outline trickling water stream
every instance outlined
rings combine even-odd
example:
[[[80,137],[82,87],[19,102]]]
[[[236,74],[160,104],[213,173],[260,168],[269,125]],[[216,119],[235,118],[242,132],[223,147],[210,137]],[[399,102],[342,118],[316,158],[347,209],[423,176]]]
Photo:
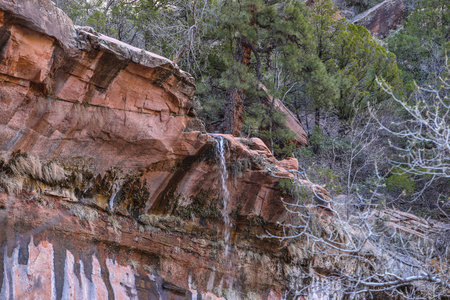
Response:
[[[110,198],[109,203],[110,212],[111,211],[113,211],[114,206],[114,202],[116,197],[119,190],[118,188],[117,190],[115,190]]]
[[[228,203],[230,199],[230,194],[226,183],[228,178],[228,173],[226,165],[226,161],[225,157],[226,153],[226,140],[221,136],[214,136],[216,143],[216,153],[220,163],[220,171],[222,191],[223,203],[222,216],[225,224],[224,229],[224,244],[225,242],[224,260],[228,269],[231,267],[231,261],[229,258],[230,238],[232,226],[228,212]]]
[[[114,206],[117,195],[119,193],[120,189],[120,187],[122,183],[121,181],[117,182],[114,182],[113,187],[113,192],[109,200],[109,207],[111,212],[115,211],[114,210]]]

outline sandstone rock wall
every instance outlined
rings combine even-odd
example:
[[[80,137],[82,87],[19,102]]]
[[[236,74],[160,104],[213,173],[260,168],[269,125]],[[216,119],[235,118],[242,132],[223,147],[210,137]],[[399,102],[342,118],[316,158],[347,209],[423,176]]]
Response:
[[[46,1],[25,1],[12,7],[9,1],[0,1],[0,8],[5,9],[2,18],[0,54],[0,81],[2,86],[0,120],[0,151],[21,151],[37,155],[45,160],[62,159],[79,156],[95,159],[98,171],[114,166],[130,169],[170,157],[185,156],[196,152],[205,139],[198,133],[185,132],[193,119],[192,100],[194,89],[194,80],[170,61],[160,56],[131,47],[120,42],[82,28],[75,28],[61,11]],[[62,19],[63,30],[53,33],[59,24]],[[156,149],[151,154],[144,149]],[[47,18],[37,16],[47,14]],[[50,34],[42,34],[48,30]],[[48,3],[42,6],[41,2]]]
[[[222,267],[224,263],[220,253],[222,247],[216,238],[207,235],[201,227],[187,224],[184,229],[175,219],[163,218],[152,225],[139,223],[123,216],[112,216],[103,211],[75,203],[63,202],[59,199],[50,197],[41,197],[27,193],[16,196],[0,192],[0,204],[3,208],[0,212],[0,299],[192,299],[219,299],[218,294],[225,296],[230,295],[231,290],[227,282],[229,277]],[[256,253],[251,251],[251,247],[244,244],[236,250],[234,262],[238,267],[234,272],[241,277],[236,286],[245,295],[249,290],[258,291],[264,299],[280,299],[280,292],[273,291],[280,283],[269,282],[282,270],[276,259],[265,254],[264,261],[255,257]]]

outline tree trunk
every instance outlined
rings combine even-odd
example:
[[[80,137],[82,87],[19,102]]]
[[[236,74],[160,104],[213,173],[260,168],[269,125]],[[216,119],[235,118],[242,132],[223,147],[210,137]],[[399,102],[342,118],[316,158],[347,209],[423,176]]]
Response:
[[[225,109],[224,124],[223,129],[225,133],[231,134],[235,136],[240,136],[242,127],[243,119],[243,105],[245,97],[245,91],[241,89],[235,87],[231,87],[227,92],[227,100]],[[243,39],[238,39],[236,45],[236,49],[234,57],[235,61],[236,61],[246,66],[248,66],[251,59],[251,54],[252,52],[251,45]]]
[[[230,134],[234,136],[240,136],[243,120],[243,103],[245,96],[243,91],[234,87],[227,90],[227,100],[225,109],[224,128],[224,132]]]
[[[318,126],[320,129],[320,110],[319,108],[315,108],[315,126]]]

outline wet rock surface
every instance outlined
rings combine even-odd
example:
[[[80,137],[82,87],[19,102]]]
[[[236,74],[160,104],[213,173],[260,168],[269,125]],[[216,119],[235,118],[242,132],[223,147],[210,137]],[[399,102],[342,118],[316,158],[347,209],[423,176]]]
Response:
[[[212,293],[225,295],[227,288],[220,253],[223,247],[219,242],[219,238],[211,225],[209,230],[202,226],[173,217],[162,217],[158,220],[140,222],[118,215],[113,216],[104,211],[77,203],[64,202],[57,198],[41,197],[28,193],[13,196],[0,193],[0,205],[5,208],[0,211],[1,257],[2,272],[0,276],[1,299],[22,299],[25,294],[32,299],[38,298],[51,299],[195,299],[209,295],[210,299],[219,299]],[[247,245],[251,241],[247,239],[234,249],[234,263],[239,264],[235,272],[241,276],[240,288],[243,292],[251,290],[258,291],[266,299],[277,299],[281,295],[275,291],[279,283],[270,282],[274,277],[273,272],[280,274],[279,255],[267,245],[265,249],[265,265],[254,256],[257,245]],[[245,239],[244,233],[236,233],[235,239]]]

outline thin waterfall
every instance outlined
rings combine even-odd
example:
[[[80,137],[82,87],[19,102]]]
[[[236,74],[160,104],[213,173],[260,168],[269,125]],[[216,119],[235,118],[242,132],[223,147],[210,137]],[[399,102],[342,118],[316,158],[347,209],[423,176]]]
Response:
[[[226,161],[225,157],[226,153],[226,140],[221,136],[214,136],[216,143],[216,153],[220,163],[220,171],[222,192],[223,202],[222,216],[225,224],[224,229],[224,244],[225,242],[224,260],[228,269],[231,267],[231,262],[229,259],[230,238],[232,225],[228,212],[228,203],[230,199],[230,194],[227,185],[228,173],[226,165]]]
[[[113,192],[109,200],[109,207],[111,212],[115,211],[114,210],[114,206],[117,195],[119,193],[121,184],[122,184],[122,181],[114,182],[112,192],[113,190]]]

